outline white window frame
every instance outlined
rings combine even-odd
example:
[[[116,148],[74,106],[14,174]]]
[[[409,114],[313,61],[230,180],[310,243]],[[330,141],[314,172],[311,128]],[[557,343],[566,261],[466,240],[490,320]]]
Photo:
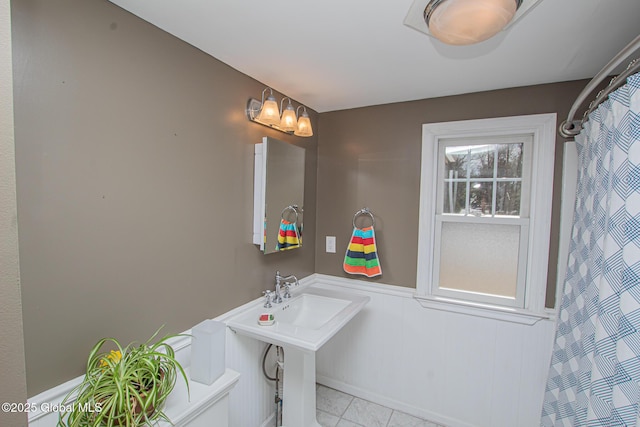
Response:
[[[420,203],[416,299],[426,307],[446,310],[523,323],[532,324],[543,318],[553,317],[554,310],[545,309],[552,204],[555,151],[555,134],[557,117],[555,113],[449,122],[423,124]],[[453,295],[434,290],[434,278],[437,256],[435,248],[439,248],[436,231],[436,220],[438,177],[438,152],[441,141],[459,138],[520,135],[532,135],[532,147],[528,234],[527,239],[525,285],[520,301],[510,306],[493,302],[485,298],[469,299],[459,299]]]
[[[501,225],[517,226],[519,230],[519,247],[518,266],[527,266],[527,260],[529,231],[532,159],[533,155],[533,136],[530,134],[493,136],[488,137],[454,138],[439,138],[437,156],[436,201],[435,205],[434,248],[441,248],[442,223]],[[523,143],[523,151],[522,178],[515,179],[521,183],[521,203],[519,216],[486,216],[462,215],[443,213],[445,182],[443,163],[445,148],[466,145],[476,146],[502,144],[508,143]],[[451,298],[498,305],[524,308],[526,268],[518,268],[515,298],[444,288],[439,286],[440,280],[440,251],[434,251],[433,272],[431,286],[431,293],[435,295]],[[487,182],[491,181],[493,190],[492,201],[492,211],[495,207],[496,201],[497,184],[501,179],[496,177],[498,162],[494,161],[493,178],[473,178],[469,176],[461,179],[465,181],[465,194],[468,202],[470,189],[470,182],[475,180]]]

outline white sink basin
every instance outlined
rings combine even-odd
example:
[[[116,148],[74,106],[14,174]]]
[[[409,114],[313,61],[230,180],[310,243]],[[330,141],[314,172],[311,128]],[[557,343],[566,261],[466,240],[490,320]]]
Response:
[[[293,300],[284,304],[285,305],[276,311],[278,326],[290,325],[315,330],[319,329],[351,303],[349,300],[335,298],[306,293],[303,293]]]
[[[228,320],[227,325],[233,330],[241,334],[270,343],[287,347],[295,347],[308,351],[316,351],[325,343],[365,306],[370,297],[318,288],[311,286],[300,290],[293,290],[291,298],[280,304],[273,304],[273,308],[264,308],[262,303],[253,306]],[[260,314],[273,314],[275,321],[272,326],[263,326],[258,323]]]
[[[316,419],[315,372],[315,352],[354,317],[368,302],[371,297],[309,286],[301,289],[294,289],[292,298],[270,308],[263,308],[263,302],[252,304],[238,314],[227,320],[227,326],[237,333],[265,342],[281,346],[285,349],[284,364],[285,373],[283,384],[283,425],[299,427],[321,427]],[[258,321],[261,314],[273,314],[275,322],[269,326],[261,326]]]

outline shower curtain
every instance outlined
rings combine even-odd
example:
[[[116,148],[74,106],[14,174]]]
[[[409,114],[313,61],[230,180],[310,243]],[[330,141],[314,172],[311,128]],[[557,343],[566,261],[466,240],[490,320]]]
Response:
[[[640,89],[640,73],[632,76],[589,116],[582,132],[576,138],[579,154],[579,167],[576,205],[564,292],[560,304],[556,337],[546,389],[541,421],[542,427],[577,426],[640,426],[638,415],[640,400]]]

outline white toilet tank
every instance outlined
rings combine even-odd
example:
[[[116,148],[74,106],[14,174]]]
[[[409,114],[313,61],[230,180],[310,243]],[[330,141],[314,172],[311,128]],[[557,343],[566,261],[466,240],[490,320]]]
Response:
[[[228,427],[229,412],[228,395],[239,379],[240,375],[234,371],[227,369],[213,384],[207,385],[193,381],[189,381],[190,400],[188,400],[186,386],[183,381],[177,381],[176,387],[167,400],[164,411],[175,427]],[[171,427],[170,423],[162,422],[157,425],[164,427]]]

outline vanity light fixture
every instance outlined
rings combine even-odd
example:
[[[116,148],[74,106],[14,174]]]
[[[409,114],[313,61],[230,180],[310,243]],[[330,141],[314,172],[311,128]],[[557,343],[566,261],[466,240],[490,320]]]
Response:
[[[444,43],[452,45],[468,45],[478,43],[490,38],[511,25],[542,0],[415,0],[404,22],[404,24],[436,38]]]
[[[309,116],[306,111],[306,107],[301,105],[295,110],[292,101],[289,97],[285,97],[281,100],[279,108],[273,93],[273,90],[268,87],[263,90],[261,100],[251,98],[248,100],[246,113],[249,120],[272,128],[287,133],[302,137],[309,137],[313,135],[313,132]],[[284,100],[288,100],[287,105],[283,108]],[[298,114],[302,107],[302,113]],[[269,93],[265,98],[268,91]]]
[[[309,137],[313,135],[310,119],[305,107],[300,105],[297,110],[303,107],[303,112],[298,117],[298,124],[297,128],[294,133],[296,135],[302,137]]]
[[[281,102],[282,116],[279,125],[284,131],[289,132],[296,132],[298,128],[298,122],[295,109],[294,109],[290,98],[284,97]],[[288,99],[288,105],[282,110],[282,105],[285,99]]]
[[[262,96],[262,107],[259,114],[257,118],[260,122],[269,125],[280,125],[280,111],[274,96],[273,97],[273,92],[269,87],[263,91]],[[265,93],[267,89],[271,92],[265,101],[264,97]]]

